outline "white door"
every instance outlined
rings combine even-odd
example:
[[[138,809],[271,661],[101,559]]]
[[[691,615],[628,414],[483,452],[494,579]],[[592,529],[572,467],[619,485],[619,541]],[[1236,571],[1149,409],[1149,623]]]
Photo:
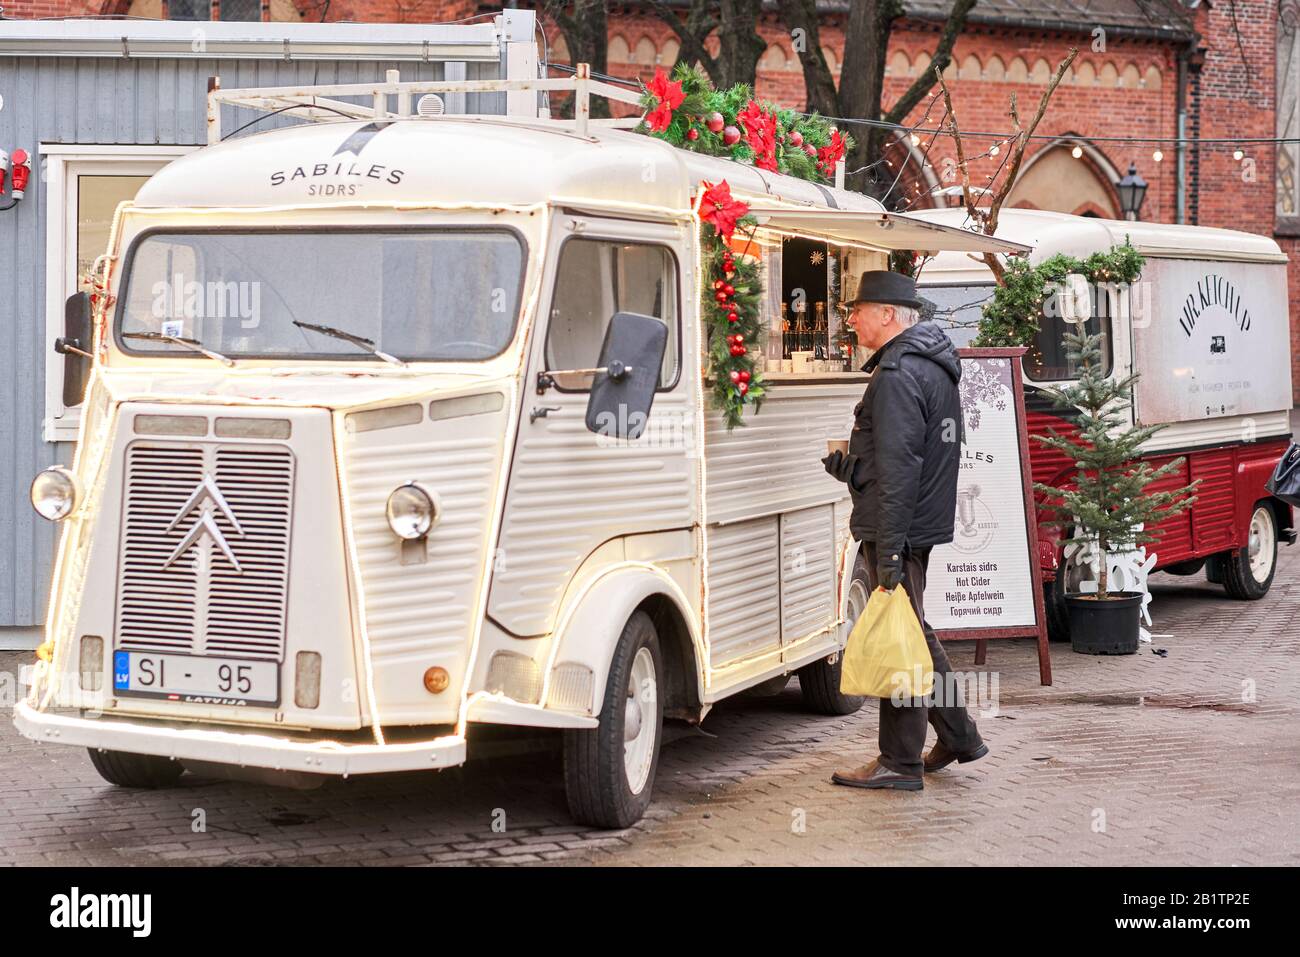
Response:
[[[617,550],[624,535],[692,528],[697,513],[691,377],[698,374],[686,298],[696,295],[691,275],[687,231],[681,226],[555,214],[542,307],[532,338],[520,420],[488,609],[496,623],[517,636],[538,636],[552,631],[561,598],[575,571],[597,548],[607,544]],[[539,395],[538,372],[596,368],[608,321],[619,311],[655,316],[668,326],[668,345],[651,413],[641,437],[632,441],[594,433],[585,426],[591,376],[560,376]]]

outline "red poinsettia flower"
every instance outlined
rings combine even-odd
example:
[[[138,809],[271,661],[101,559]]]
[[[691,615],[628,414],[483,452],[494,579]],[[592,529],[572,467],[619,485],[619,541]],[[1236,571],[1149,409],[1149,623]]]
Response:
[[[647,90],[657,101],[655,108],[647,117],[647,121],[653,131],[657,132],[667,128],[671,121],[673,111],[683,103],[685,96],[681,82],[670,82],[662,67],[656,69],[655,75],[647,86]]]
[[[749,212],[749,207],[744,203],[731,197],[729,184],[724,180],[715,185],[703,181],[704,193],[698,210],[701,220],[712,225],[719,236],[729,242],[735,230],[737,221]]]
[[[667,101],[661,100],[657,106],[646,115],[646,122],[651,132],[662,132],[670,126],[673,118],[673,109],[669,106]]]
[[[774,114],[766,111],[755,100],[751,100],[738,114],[737,119],[745,129],[745,137],[755,155],[755,166],[775,172],[778,168],[775,156],[776,118]]]
[[[845,156],[845,143],[838,130],[832,130],[830,144],[818,150],[818,165],[828,176],[832,173],[837,162]]]

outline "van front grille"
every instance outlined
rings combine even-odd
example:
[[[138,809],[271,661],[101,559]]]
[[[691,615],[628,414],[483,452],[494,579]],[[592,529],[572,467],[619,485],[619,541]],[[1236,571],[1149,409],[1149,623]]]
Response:
[[[293,453],[283,445],[250,446],[139,441],[131,444],[126,451],[124,510],[115,647],[125,650],[283,660],[294,469]]]

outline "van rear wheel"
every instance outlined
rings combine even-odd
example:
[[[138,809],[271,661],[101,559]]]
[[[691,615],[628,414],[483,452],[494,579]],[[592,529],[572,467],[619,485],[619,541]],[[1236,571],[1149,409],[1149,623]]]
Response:
[[[612,660],[597,729],[564,731],[563,765],[566,795],[571,814],[578,823],[604,828],[627,828],[640,819],[650,803],[662,735],[663,708],[660,687],[663,669],[656,628],[647,613],[636,611],[625,625]]]
[[[158,756],[96,749],[91,747],[88,751],[92,764],[103,779],[109,783],[120,787],[142,789],[160,789],[174,786],[184,771],[183,766],[177,761]]]
[[[803,702],[806,709],[817,714],[836,716],[848,715],[859,711],[867,698],[863,696],[844,695],[840,690],[840,681],[843,659],[843,650],[829,658],[823,658],[797,670]],[[870,593],[865,564],[860,556],[855,560],[853,576],[849,586],[848,599],[848,620],[855,623],[864,610]]]
[[[1269,590],[1275,573],[1278,536],[1276,516],[1271,507],[1265,500],[1255,503],[1249,525],[1247,542],[1244,547],[1221,554],[1220,566],[1224,588],[1228,595],[1238,600],[1256,600],[1263,597]]]

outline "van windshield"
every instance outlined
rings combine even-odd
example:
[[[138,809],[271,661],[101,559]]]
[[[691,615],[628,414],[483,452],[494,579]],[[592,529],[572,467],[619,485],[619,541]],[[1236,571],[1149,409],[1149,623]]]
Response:
[[[126,353],[198,356],[195,345],[227,357],[356,359],[373,360],[377,353],[412,361],[484,360],[503,351],[514,336],[526,258],[522,241],[514,231],[496,228],[440,228],[393,231],[344,229],[151,232],[137,240],[128,255],[125,282],[117,313],[117,342]]]
[[[921,285],[918,289],[920,297],[933,305],[923,308],[923,318],[931,318],[942,327],[957,347],[968,347],[976,336],[984,304],[992,297],[995,287],[992,283]],[[1029,349],[1021,361],[1026,378],[1032,381],[1046,382],[1076,379],[1081,371],[1069,361],[1064,337],[1067,331],[1074,331],[1073,324],[1054,314],[1040,316],[1038,331],[1029,343]],[[1101,334],[1104,374],[1109,375],[1112,365],[1110,317],[1110,297],[1099,287],[1092,290],[1092,315],[1084,325],[1089,334]]]

